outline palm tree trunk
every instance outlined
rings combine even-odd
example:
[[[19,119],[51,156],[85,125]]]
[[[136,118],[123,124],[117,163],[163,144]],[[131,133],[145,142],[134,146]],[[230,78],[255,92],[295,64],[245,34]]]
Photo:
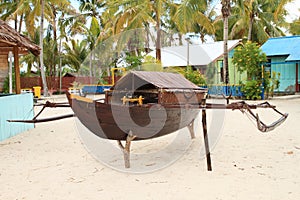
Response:
[[[225,84],[228,85],[229,81],[228,61],[228,20],[230,13],[230,0],[222,0],[222,11],[224,27],[223,32],[224,47],[224,51],[223,72],[223,76],[225,80]]]
[[[156,48],[156,58],[160,63],[161,61],[161,44],[160,46],[161,42],[161,32],[160,28],[158,28],[157,33]]]
[[[224,38],[223,36],[224,43],[224,47],[223,45],[224,50],[224,54],[223,59],[224,59],[223,64],[223,69],[224,71],[223,70],[224,75],[223,73],[225,80],[225,81],[226,86],[229,82],[229,78],[228,65],[228,18],[224,18]]]
[[[248,30],[249,28],[248,32],[249,30],[247,40],[250,41],[251,41],[252,37],[250,36],[252,36],[252,32],[253,24],[254,17],[251,13],[252,16],[250,16],[249,25]]]
[[[44,0],[41,0],[41,15],[40,32],[40,46],[41,50],[40,57],[40,67],[42,79],[43,87],[44,92],[43,93],[44,97],[46,97],[50,94],[48,94],[48,90],[46,78],[44,69],[43,56],[43,32],[44,16]]]
[[[93,71],[92,58],[93,60],[92,52],[91,50],[89,57],[90,57],[89,60],[90,58],[89,65],[90,71],[89,69],[90,73],[90,84],[92,84]]]
[[[157,11],[156,16],[156,29],[157,33],[156,44],[156,60],[159,62],[161,62],[161,36],[160,21],[159,13]]]
[[[22,25],[23,20],[24,16],[23,13],[20,17],[19,28],[18,32],[21,33]]]
[[[52,5],[53,19],[53,36],[55,44],[55,47],[53,55],[53,59],[54,63],[53,65],[52,74],[55,78],[56,75],[56,71],[57,61],[58,54],[57,33],[57,27],[56,22],[57,24],[56,18],[57,14],[55,6]]]

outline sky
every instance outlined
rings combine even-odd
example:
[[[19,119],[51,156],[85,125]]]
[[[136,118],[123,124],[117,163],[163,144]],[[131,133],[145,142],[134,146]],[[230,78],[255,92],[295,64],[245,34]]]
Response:
[[[289,13],[289,15],[286,20],[288,21],[286,22],[291,22],[296,19],[300,17],[300,10],[299,12],[300,6],[300,0],[295,0],[292,2],[287,4],[286,7],[286,8]]]
[[[300,6],[300,0],[292,0],[292,2],[287,4],[286,7],[287,10],[289,14],[287,17],[287,21],[290,22],[291,22],[295,19],[299,18],[300,16],[300,10],[299,12]],[[78,8],[79,6],[79,2],[76,0],[70,0],[73,7]],[[221,7],[222,6],[218,6],[220,5],[221,5],[220,0],[215,0],[214,3],[217,7]],[[218,5],[216,4],[220,4]]]
[[[300,10],[299,12],[300,6],[300,0],[292,0],[292,2],[288,3],[286,6],[286,8],[289,14],[286,19],[288,21],[286,22],[291,22],[295,19],[299,18],[300,16]],[[221,0],[215,0],[214,3],[218,9],[221,9]]]

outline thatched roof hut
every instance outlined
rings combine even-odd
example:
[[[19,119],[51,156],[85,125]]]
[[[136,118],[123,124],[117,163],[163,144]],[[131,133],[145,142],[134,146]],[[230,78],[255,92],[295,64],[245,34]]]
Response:
[[[29,52],[33,53],[36,56],[38,56],[40,52],[40,47],[31,41],[25,36],[19,33],[14,29],[10,27],[7,23],[1,20],[0,21],[0,93],[3,89],[3,83],[5,78],[8,74],[8,55],[11,51],[14,55],[14,60],[16,80],[16,93],[20,93],[20,78],[19,59],[19,55],[23,55],[28,53]]]

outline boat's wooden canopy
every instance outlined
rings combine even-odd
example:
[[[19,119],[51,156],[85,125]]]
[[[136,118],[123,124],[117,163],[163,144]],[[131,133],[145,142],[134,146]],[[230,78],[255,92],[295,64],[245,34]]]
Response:
[[[153,89],[159,89],[176,90],[180,89],[182,90],[186,89],[191,90],[201,90],[205,91],[206,90],[199,87],[185,78],[183,75],[176,73],[165,72],[135,71],[131,71],[128,73],[119,80],[111,89],[114,90],[135,90],[140,89],[138,90],[144,89],[142,90]]]

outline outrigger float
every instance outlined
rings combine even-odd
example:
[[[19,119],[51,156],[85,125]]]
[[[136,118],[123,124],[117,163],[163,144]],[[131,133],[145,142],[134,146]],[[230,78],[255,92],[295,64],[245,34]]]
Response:
[[[224,104],[212,104],[206,102],[207,90],[199,87],[186,79],[182,75],[174,73],[160,72],[131,71],[124,76],[105,93],[105,98],[101,99],[92,99],[73,94],[67,93],[68,103],[56,103],[46,102],[40,112],[31,120],[8,120],[12,122],[37,123],[51,121],[76,116],[84,126],[97,136],[105,139],[116,140],[123,153],[126,168],[130,168],[130,146],[132,141],[139,140],[144,140],[159,137],[187,127],[191,135],[191,139],[195,137],[194,128],[194,121],[201,109],[202,113],[202,124],[207,164],[207,169],[212,171],[210,152],[207,132],[206,109],[225,109],[238,110],[249,113],[255,120],[258,128],[261,132],[267,132],[272,130],[284,122],[288,116],[287,112],[284,114],[277,110],[275,106],[271,105],[267,102],[251,105],[243,101]],[[46,107],[65,107],[70,106],[75,114],[54,117],[45,119],[36,119]],[[273,110],[281,116],[278,120],[268,125],[261,121],[258,115],[251,110],[259,108],[268,108]],[[125,140],[125,144],[121,143]]]

